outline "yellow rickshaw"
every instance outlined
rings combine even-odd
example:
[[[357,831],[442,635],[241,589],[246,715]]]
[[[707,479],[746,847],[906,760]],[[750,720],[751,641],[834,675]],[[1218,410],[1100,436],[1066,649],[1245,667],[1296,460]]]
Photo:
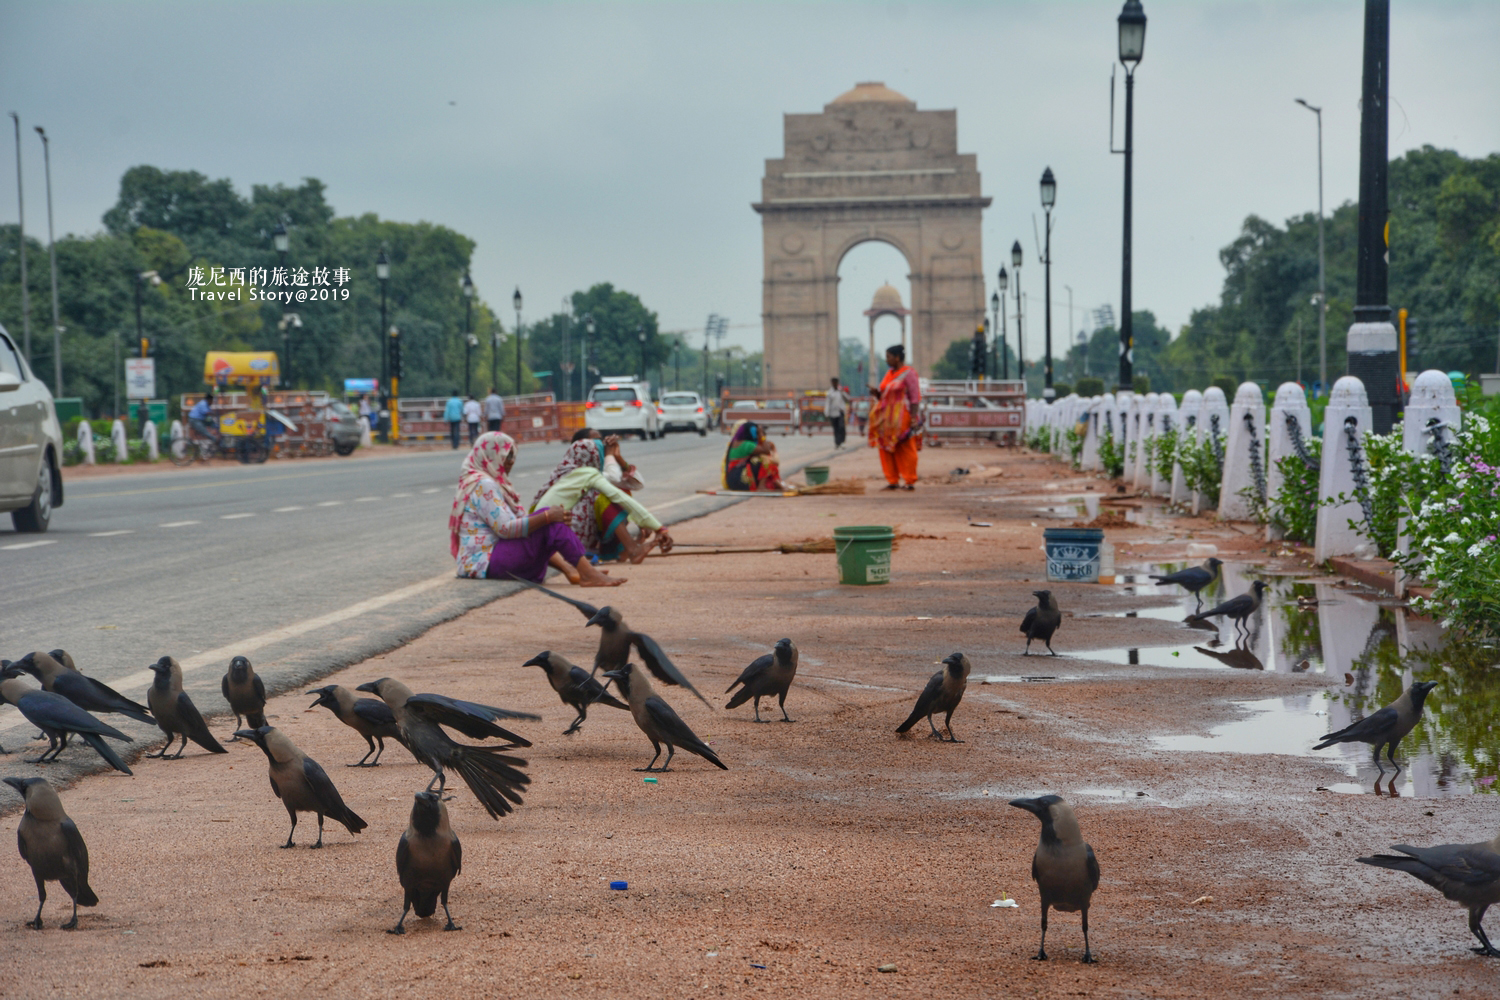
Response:
[[[266,399],[270,387],[279,383],[279,358],[274,352],[233,352],[211,351],[205,357],[204,380],[207,385],[214,387],[220,398],[231,404],[230,408],[218,414],[218,427],[221,437],[217,451],[234,455],[243,463],[264,463],[270,455],[270,448],[267,436]]]

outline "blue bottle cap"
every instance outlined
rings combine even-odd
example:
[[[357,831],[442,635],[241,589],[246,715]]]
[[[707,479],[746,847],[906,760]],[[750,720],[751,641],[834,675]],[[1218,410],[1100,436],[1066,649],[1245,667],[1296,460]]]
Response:
[[[628,881],[617,880],[615,881],[611,881],[609,888],[613,890],[624,890],[628,889]]]

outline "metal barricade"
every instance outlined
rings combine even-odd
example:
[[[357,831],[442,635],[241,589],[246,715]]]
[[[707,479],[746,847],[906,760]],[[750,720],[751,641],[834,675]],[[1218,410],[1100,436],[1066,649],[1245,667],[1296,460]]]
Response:
[[[1025,383],[1018,380],[927,380],[922,383],[923,440],[935,446],[959,439],[978,439],[994,441],[1002,445],[1020,443],[1025,409]]]

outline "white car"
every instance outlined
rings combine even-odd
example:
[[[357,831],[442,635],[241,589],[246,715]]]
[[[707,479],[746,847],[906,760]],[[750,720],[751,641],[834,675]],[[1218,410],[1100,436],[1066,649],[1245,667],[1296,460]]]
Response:
[[[45,532],[49,527],[53,509],[63,504],[63,484],[61,475],[62,437],[51,392],[30,370],[4,328],[0,326],[0,511],[9,511],[15,528],[18,532]]]
[[[627,377],[612,377],[603,379],[593,387],[585,404],[585,426],[606,435],[637,434],[642,440],[659,438],[659,422],[657,410],[651,400],[649,384]]]
[[[656,407],[662,433],[677,428],[696,431],[700,436],[707,436],[708,418],[705,406],[697,393],[688,391],[671,391],[663,394]]]

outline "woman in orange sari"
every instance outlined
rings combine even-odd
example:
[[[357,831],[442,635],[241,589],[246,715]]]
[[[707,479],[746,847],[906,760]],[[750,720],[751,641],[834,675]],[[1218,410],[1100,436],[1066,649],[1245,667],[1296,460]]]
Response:
[[[899,344],[888,348],[885,358],[889,368],[878,389],[871,387],[871,393],[877,397],[870,411],[868,422],[868,435],[871,447],[878,448],[883,471],[888,483],[886,490],[904,489],[913,490],[917,479],[918,449],[918,435],[921,429],[919,413],[920,391],[917,371],[905,363],[905,347]]]

